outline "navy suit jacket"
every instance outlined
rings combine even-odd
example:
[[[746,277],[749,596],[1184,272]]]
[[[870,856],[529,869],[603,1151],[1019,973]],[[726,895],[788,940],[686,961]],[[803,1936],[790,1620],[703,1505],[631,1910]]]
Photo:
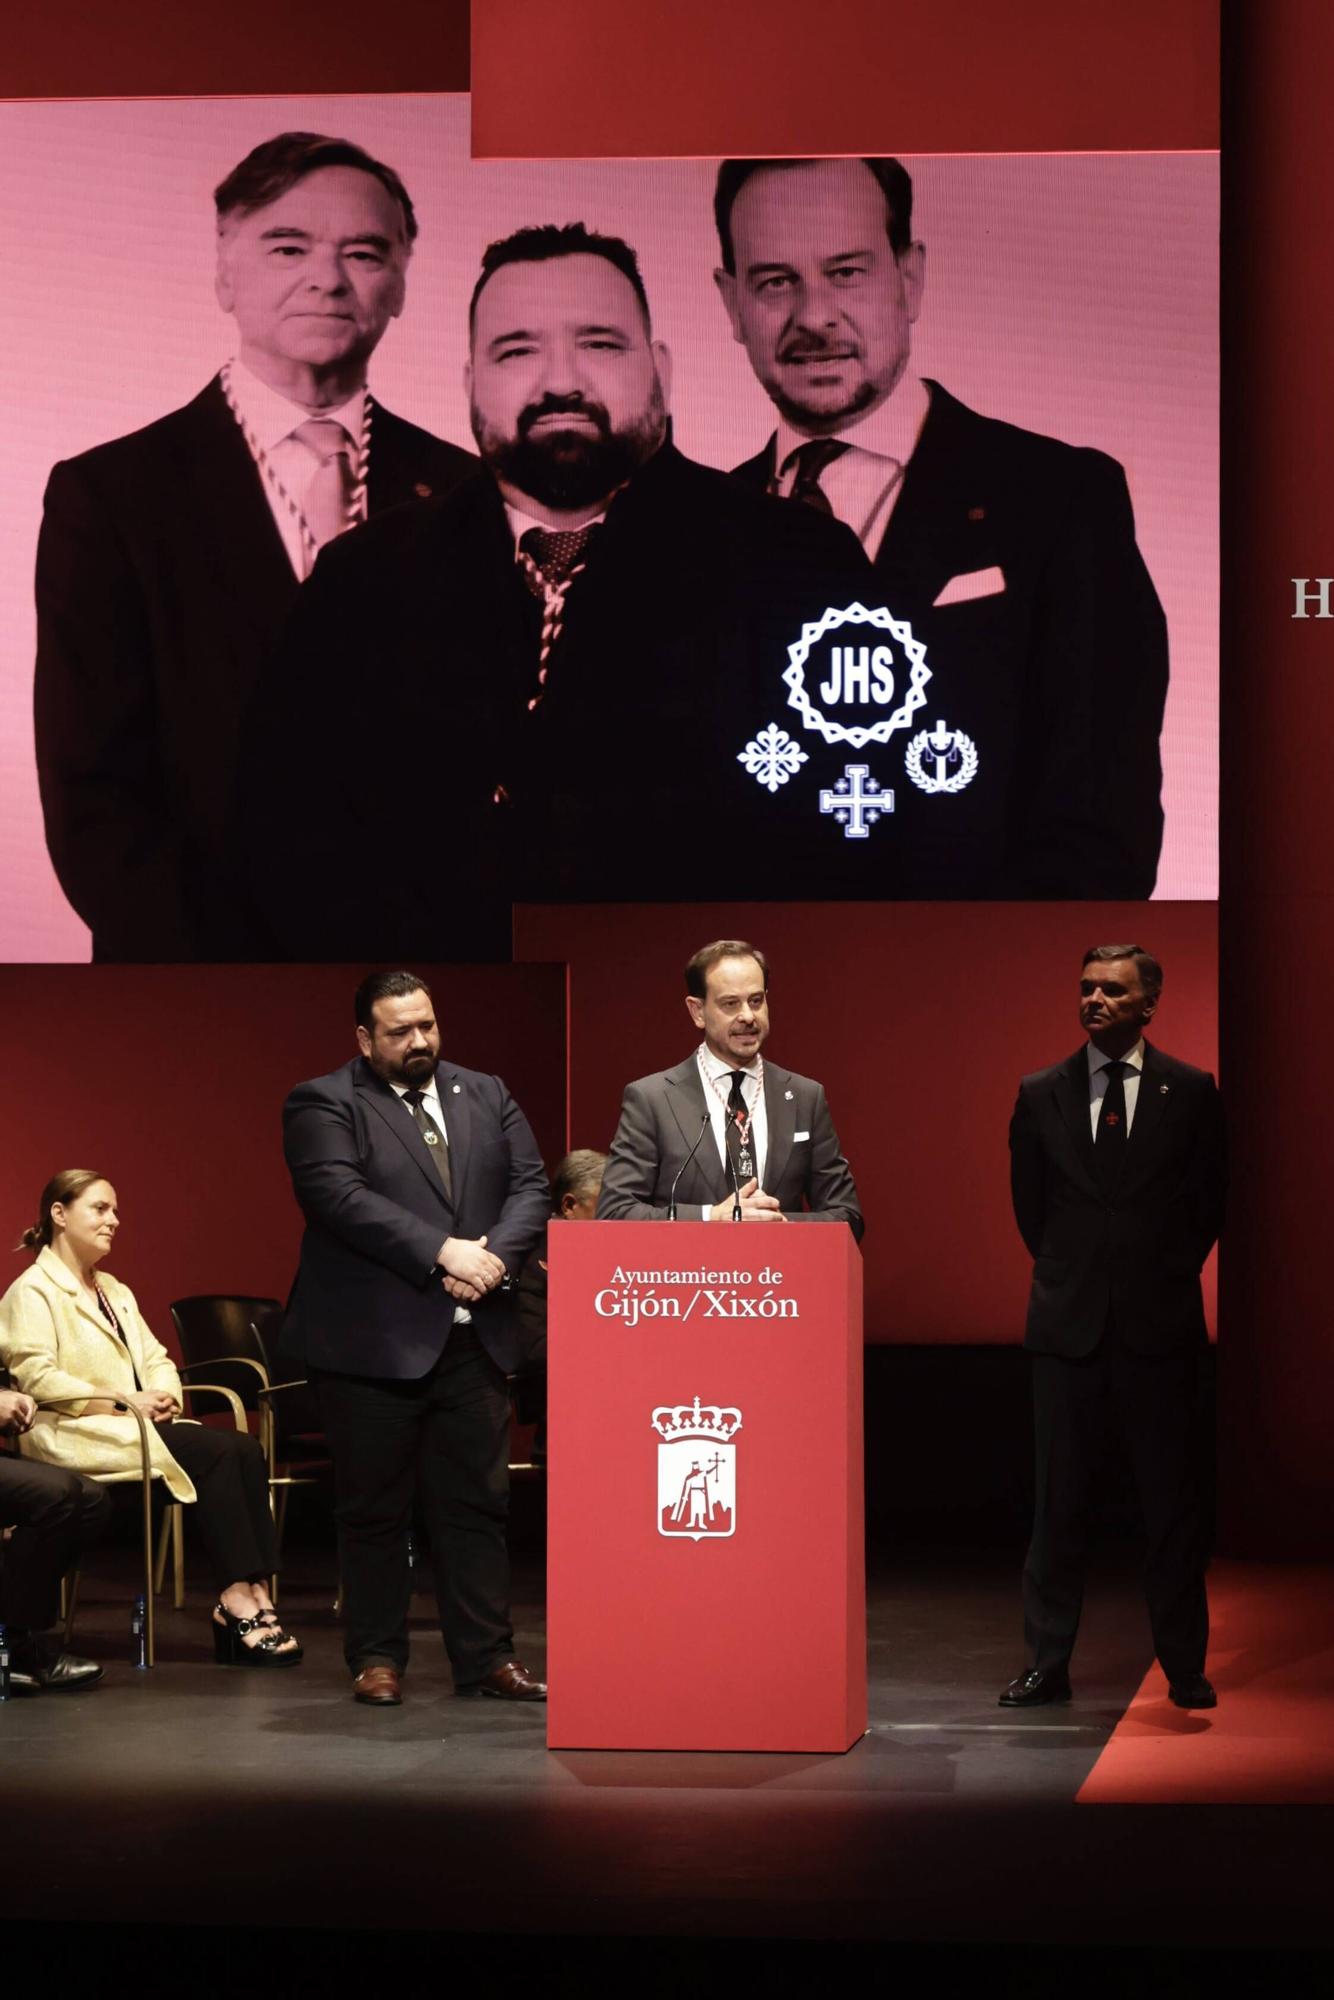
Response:
[[[396,1094],[358,1057],[333,1073],[296,1086],[284,1106],[284,1151],[306,1225],[283,1345],[319,1370],[392,1379],[418,1379],[431,1369],[445,1348],[455,1309],[435,1260],[446,1237],[486,1238],[512,1279],[543,1230],[549,1207],[548,1179],[532,1131],[500,1079],[440,1061],[435,1074],[449,1142],[453,1202],[448,1201],[431,1152]],[[498,1290],[469,1308],[479,1339],[506,1374],[518,1366],[520,1342],[513,1294]]]
[[[1111,1322],[1128,1345],[1147,1354],[1206,1339],[1200,1270],[1220,1230],[1225,1190],[1224,1134],[1220,1100],[1212,1075],[1166,1055],[1146,1042],[1142,1074],[1120,1178],[1109,1192],[1096,1175],[1086,1047],[1059,1064],[1022,1079],[1010,1131],[1012,1195],[1016,1219],[1034,1264],[1024,1344],[1033,1351],[1078,1357],[1092,1352]]]
[[[232,866],[234,791],[240,723],[281,625],[300,590],[247,445],[215,378],[189,404],[140,430],[57,464],[49,477],[37,559],[38,650],[35,691],[37,761],[48,846],[61,887],[92,932],[96,958],[118,960],[262,959],[270,955]],[[446,492],[476,468],[472,455],[373,404],[368,499],[370,514]]]
[[[932,381],[929,411],[874,564],[880,597],[927,647],[926,704],[911,730],[869,757],[874,778],[895,784],[894,824],[871,838],[881,874],[862,893],[917,898],[1143,898],[1154,886],[1162,834],[1160,736],[1168,679],[1167,633],[1161,606],[1137,545],[1124,470],[1108,456],[979,415]],[[955,796],[927,796],[904,779],[906,737],[940,719],[973,739],[980,759],[972,782]],[[734,475],[763,488],[773,475],[773,439]],[[955,579],[970,579],[981,594],[935,604]]]

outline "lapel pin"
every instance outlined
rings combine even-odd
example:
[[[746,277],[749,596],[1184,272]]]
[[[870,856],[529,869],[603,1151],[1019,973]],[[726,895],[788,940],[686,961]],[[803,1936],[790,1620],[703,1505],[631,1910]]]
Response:
[[[453,1094],[461,1094],[461,1087],[456,1083],[453,1087]]]
[[[784,1093],[785,1101],[793,1101],[793,1092],[787,1089]]]
[[[1170,1090],[1170,1085],[1166,1083],[1162,1083],[1159,1087],[1160,1094],[1165,1095],[1169,1094]]]

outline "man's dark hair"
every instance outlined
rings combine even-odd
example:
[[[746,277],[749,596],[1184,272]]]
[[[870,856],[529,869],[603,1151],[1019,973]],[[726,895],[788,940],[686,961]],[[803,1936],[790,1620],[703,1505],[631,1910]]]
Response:
[[[577,1149],[565,1155],[558,1165],[551,1179],[551,1205],[553,1213],[559,1214],[564,1198],[569,1194],[581,1200],[601,1184],[608,1154],[591,1149]]]
[[[746,941],[733,939],[724,939],[708,944],[695,953],[685,968],[685,980],[687,995],[702,1000],[707,997],[707,978],[710,971],[725,958],[752,958],[759,964],[767,991],[769,976],[768,962],[764,953]]]
[[[247,214],[270,205],[309,174],[326,167],[349,166],[375,177],[398,203],[402,213],[406,240],[411,245],[419,231],[413,206],[399,174],[354,143],[344,139],[306,132],[285,132],[256,146],[216,187],[214,197],[219,223],[233,213]]]
[[[1163,970],[1159,961],[1141,946],[1133,944],[1103,944],[1089,947],[1083,957],[1081,971],[1093,962],[1104,963],[1127,959],[1134,959],[1143,992],[1147,998],[1157,998],[1163,986]]]
[[[599,255],[614,266],[629,282],[641,307],[646,329],[651,331],[650,309],[635,250],[621,238],[589,230],[581,221],[562,225],[547,224],[525,227],[489,244],[483,254],[481,269],[469,302],[469,328],[473,327],[478,298],[489,279],[500,269],[508,264],[544,262],[579,254]]]
[[[761,170],[786,170],[823,163],[816,158],[769,158],[742,160],[725,159],[719,167],[714,196],[714,211],[723,265],[726,271],[735,276],[735,253],[731,230],[731,213],[738,194],[750,176]],[[887,206],[887,236],[897,259],[911,246],[912,179],[898,160],[891,157],[860,156],[884,193]]]
[[[374,1023],[373,1008],[378,1001],[387,998],[401,998],[421,990],[430,999],[430,989],[420,977],[407,970],[369,973],[358,985],[354,998],[355,1021],[357,1026],[372,1031]]]

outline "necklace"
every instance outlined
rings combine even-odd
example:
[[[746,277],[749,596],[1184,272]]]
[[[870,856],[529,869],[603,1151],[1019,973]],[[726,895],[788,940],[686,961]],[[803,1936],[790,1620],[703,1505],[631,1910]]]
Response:
[[[311,530],[302,507],[290,493],[272,465],[267,453],[241,411],[232,384],[232,364],[230,360],[222,368],[219,379],[224,399],[244,438],[253,461],[289,516],[298,526],[303,557],[303,575],[308,575],[320,545]],[[363,400],[363,419],[352,470],[352,487],[347,501],[345,527],[349,528],[366,520],[368,515],[368,483],[371,437],[372,404],[368,394]]]

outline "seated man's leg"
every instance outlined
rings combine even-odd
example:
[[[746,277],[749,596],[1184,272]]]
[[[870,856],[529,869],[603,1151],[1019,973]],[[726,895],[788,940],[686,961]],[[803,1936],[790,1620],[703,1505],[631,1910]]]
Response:
[[[74,1472],[34,1460],[5,1456],[0,1459],[0,1524],[11,1527],[0,1578],[0,1620],[8,1627],[14,1682],[64,1688],[86,1686],[101,1676],[101,1668],[61,1654],[58,1639],[44,1636],[57,1619],[61,1578],[104,1533],[112,1509],[108,1489]]]

